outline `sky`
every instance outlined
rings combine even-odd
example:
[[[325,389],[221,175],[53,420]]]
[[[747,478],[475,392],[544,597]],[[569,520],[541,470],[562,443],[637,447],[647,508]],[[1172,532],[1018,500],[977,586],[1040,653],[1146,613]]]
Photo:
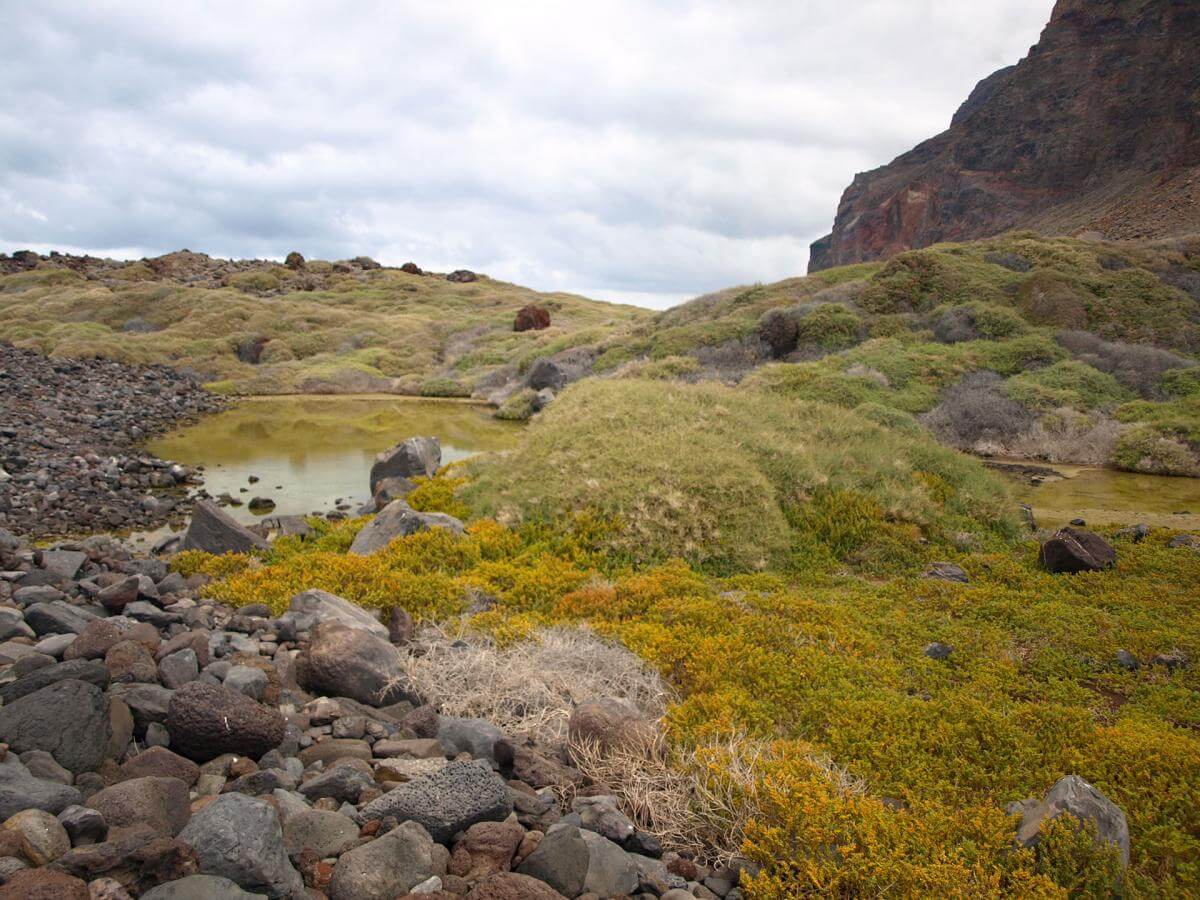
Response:
[[[1053,0],[672,0],[356,2],[183,0],[140,2],[0,0],[0,253],[26,248],[134,258],[185,248],[226,257],[282,258],[292,249],[323,260],[367,255],[394,266],[409,260],[434,271],[468,268],[524,285],[661,308],[708,291],[804,273],[810,242],[829,231],[840,195],[856,173],[878,167],[943,128],[979,79],[1025,55],[1049,17]]]

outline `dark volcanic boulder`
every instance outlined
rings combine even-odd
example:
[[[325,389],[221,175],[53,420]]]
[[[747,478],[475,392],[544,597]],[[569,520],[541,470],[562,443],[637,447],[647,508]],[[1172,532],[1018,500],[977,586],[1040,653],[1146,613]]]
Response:
[[[64,680],[36,691],[0,708],[0,739],[8,743],[13,751],[20,753],[30,750],[44,750],[52,754],[58,763],[75,774],[95,770],[104,759],[112,732],[108,697],[94,684],[76,680]]]
[[[517,312],[514,322],[513,331],[518,332],[523,332],[531,330],[541,330],[549,327],[551,323],[550,312],[542,306],[531,304],[523,307]]]
[[[799,328],[795,317],[780,309],[771,309],[764,314],[759,322],[758,331],[759,336],[769,347],[773,358],[782,358],[797,348]]]
[[[169,702],[166,724],[172,750],[198,762],[203,762],[225,753],[247,756],[257,759],[280,743],[284,737],[285,720],[277,709],[263,705],[238,692],[223,686],[196,681],[185,684],[174,693]]]
[[[35,777],[14,753],[9,753],[0,763],[0,822],[25,809],[39,809],[56,814],[71,806],[82,803],[82,796],[76,788],[52,780]]]
[[[1112,567],[1116,561],[1115,549],[1102,538],[1091,532],[1069,527],[1061,530],[1051,537],[1041,548],[1039,555],[1039,563],[1052,573],[1073,573],[1104,570]]]
[[[453,762],[438,773],[410,781],[370,802],[361,812],[364,819],[380,819],[393,815],[400,821],[411,820],[423,826],[438,843],[448,844],[456,834],[481,821],[503,821],[514,809],[506,784],[483,761]]]
[[[441,455],[440,442],[436,437],[418,436],[406,439],[393,447],[378,454],[370,472],[370,489],[373,496],[383,479],[394,478],[431,477],[441,465]]]
[[[1022,804],[1023,812],[1017,835],[1018,843],[1029,848],[1039,842],[1041,825],[1067,813],[1083,823],[1092,823],[1096,829],[1096,841],[1113,844],[1120,852],[1123,863],[1128,864],[1130,847],[1127,820],[1121,809],[1114,804],[1085,780],[1075,775],[1069,775],[1059,780],[1040,802],[1026,801]]]
[[[416,263],[410,261],[403,264],[400,268],[400,270],[408,274],[417,275],[421,275],[424,273]]]
[[[344,853],[335,866],[330,884],[330,900],[390,900],[406,895],[408,891],[432,876],[445,873],[444,851],[436,847],[429,835],[416,822],[406,822],[379,838]]]
[[[292,270],[304,270],[306,261],[303,255],[297,251],[290,251],[285,259],[285,266]]]
[[[217,555],[228,553],[247,553],[257,549],[264,550],[270,547],[265,540],[251,532],[210,501],[198,501],[194,506],[192,518],[180,546],[180,550],[198,550]]]
[[[477,275],[470,270],[460,269],[449,273],[446,277],[448,281],[458,283],[468,283],[477,281]]]
[[[67,680],[84,681],[103,689],[109,685],[109,672],[104,663],[99,661],[77,659],[40,668],[0,689],[0,697],[6,705],[55,683]]]
[[[266,802],[237,793],[228,793],[220,796],[195,814],[179,835],[179,839],[194,848],[202,873],[228,878],[247,890],[263,893],[272,898],[305,896],[302,879],[288,859],[281,828],[275,809]]]
[[[464,528],[461,521],[444,513],[424,513],[413,510],[405,500],[399,499],[391,502],[368,523],[356,536],[348,552],[360,555],[368,555],[384,548],[393,540],[432,528],[443,528],[457,534],[463,534]]]
[[[530,369],[527,381],[530,388],[537,391],[547,388],[556,392],[561,390],[567,382],[567,375],[560,366],[552,360],[547,358],[540,358],[534,362]]]
[[[295,659],[295,672],[300,685],[311,692],[338,697],[347,697],[375,707],[385,706],[403,697],[407,680],[403,675],[401,652],[385,638],[371,632],[331,622],[314,629],[310,643]]]

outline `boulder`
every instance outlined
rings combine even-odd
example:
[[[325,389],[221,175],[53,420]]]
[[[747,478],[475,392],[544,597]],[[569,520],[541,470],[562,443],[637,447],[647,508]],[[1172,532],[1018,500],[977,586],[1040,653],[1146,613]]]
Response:
[[[72,805],[58,813],[57,818],[66,830],[72,846],[84,846],[103,842],[106,838],[109,828],[102,815],[94,809],[79,805]]]
[[[360,828],[353,820],[339,812],[315,809],[306,809],[287,818],[283,828],[285,844],[290,857],[295,861],[306,848],[315,852],[319,859],[338,855],[359,838]]]
[[[414,262],[410,261],[403,264],[399,269],[407,274],[418,275],[422,275],[423,273],[422,269]]]
[[[81,803],[83,798],[77,788],[52,780],[37,778],[28,771],[15,754],[9,753],[0,763],[0,819],[6,819],[26,809],[38,809],[57,814],[70,807]]]
[[[288,269],[294,270],[304,270],[306,263],[304,256],[299,251],[291,251],[286,256],[284,264]]]
[[[51,869],[40,868],[19,871],[8,878],[0,889],[0,900],[90,900],[91,896],[87,884],[80,879]]]
[[[157,665],[158,680],[167,688],[174,690],[198,678],[200,669],[197,653],[191,647],[186,647],[162,658]]]
[[[585,881],[585,890],[601,897],[612,897],[636,894],[639,883],[638,869],[632,857],[616,844],[599,834],[585,829],[581,832],[581,836],[588,849],[589,858],[587,875]]]
[[[218,555],[228,553],[247,553],[257,550],[265,550],[269,548],[267,541],[247,529],[210,501],[202,500],[195,503],[191,520],[180,546],[180,550],[198,550]]]
[[[175,837],[190,819],[190,801],[187,783],[177,778],[152,776],[129,779],[99,791],[88,799],[88,805],[102,814],[110,830],[115,831],[132,828],[149,828],[158,836]]]
[[[195,680],[175,691],[169,702],[166,724],[172,748],[183,755],[198,762],[204,762],[226,753],[258,758],[278,745],[284,738],[285,721],[278,709],[261,704],[232,689]]]
[[[535,304],[530,304],[521,308],[516,314],[513,327],[513,332],[523,332],[531,330],[541,330],[549,327],[551,323],[550,312],[545,308]]]
[[[566,897],[576,897],[583,892],[588,873],[590,854],[579,828],[572,825],[556,825],[549,830],[533,852],[528,855],[516,869],[518,873],[533,877],[547,884]]]
[[[560,900],[564,897],[546,883],[526,875],[510,872],[500,872],[492,875],[475,885],[467,895],[467,900]]]
[[[445,873],[446,851],[436,846],[428,833],[416,821],[407,821],[379,838],[343,854],[333,869],[329,890],[330,900],[394,900],[431,877]]]
[[[298,633],[312,630],[316,625],[331,622],[367,631],[387,639],[389,632],[375,614],[343,598],[319,589],[311,589],[295,595],[290,602],[288,610],[280,617],[280,621],[287,622]]]
[[[112,732],[108,697],[94,684],[76,680],[64,680],[36,691],[0,708],[0,740],[7,742],[14,751],[44,750],[52,754],[57,762],[75,774],[95,770],[105,757]]]
[[[506,784],[492,772],[487,764],[476,761],[453,762],[434,775],[416,779],[400,786],[368,804],[362,811],[364,819],[394,816],[401,821],[412,820],[422,825],[438,843],[448,844],[457,833],[480,821],[503,821],[514,809]]]
[[[463,269],[453,271],[446,276],[447,281],[458,283],[469,283],[477,281],[478,276],[473,271]]]
[[[527,380],[527,386],[536,391],[547,389],[557,392],[561,391],[567,382],[567,375],[560,366],[552,360],[547,358],[538,358],[530,368]]]
[[[375,787],[375,782],[369,771],[364,771],[347,761],[347,763],[331,765],[326,771],[310,779],[300,786],[299,792],[311,801],[323,798],[330,798],[340,803],[357,804],[362,792]],[[362,761],[358,761],[356,765],[364,765]]]
[[[12,816],[3,823],[4,830],[13,833],[19,837],[22,856],[37,866],[43,866],[57,859],[72,848],[70,839],[65,828],[53,814],[39,809],[27,809]]]
[[[370,471],[369,481],[371,494],[374,495],[378,486],[384,479],[395,478],[432,477],[441,465],[441,451],[439,438],[428,436],[418,436],[407,439],[377,455]]]
[[[337,697],[346,697],[377,707],[394,702],[404,694],[403,686],[407,684],[400,651],[383,636],[357,628],[332,623],[319,626],[314,630],[309,644],[295,659],[295,670],[299,685],[312,692]]]
[[[450,859],[448,870],[450,874],[474,881],[496,872],[506,872],[510,870],[512,861],[525,835],[525,829],[514,821],[494,822],[477,822],[467,829],[462,839],[455,844]]]
[[[1023,805],[1023,812],[1017,833],[1017,844],[1027,847],[1035,846],[1039,842],[1041,825],[1065,814],[1071,815],[1081,822],[1091,823],[1096,827],[1096,841],[1110,843],[1118,848],[1123,864],[1128,865],[1130,848],[1128,826],[1124,812],[1081,777],[1068,775],[1058,781],[1040,802],[1028,801]]]
[[[0,689],[0,698],[6,704],[10,704],[21,698],[58,682],[69,680],[83,681],[102,689],[109,685],[109,671],[103,662],[79,659],[44,666],[35,670]]]
[[[80,570],[88,560],[87,552],[58,549],[41,551],[41,565],[43,569],[67,581],[75,579],[78,575]]]
[[[381,511],[356,535],[349,552],[361,555],[369,555],[386,547],[391,541],[433,528],[442,528],[461,535],[464,531],[462,521],[443,513],[425,513],[414,510],[402,498],[391,502]]]
[[[572,804],[572,811],[579,815],[581,824],[584,829],[594,832],[622,846],[637,830],[631,820],[619,810],[615,796],[610,795],[577,796]]]
[[[99,618],[98,614],[88,609],[73,605],[64,600],[52,600],[54,601],[33,604],[25,610],[25,622],[40,636],[49,634],[82,633],[91,622]]]
[[[578,743],[587,742],[596,744],[602,751],[623,747],[647,746],[656,739],[657,733],[653,725],[641,713],[634,704],[623,698],[607,697],[581,703],[572,712],[568,725],[570,741]]]
[[[239,361],[248,364],[255,365],[259,363],[262,353],[270,339],[264,336],[248,336],[237,343],[236,354]]]
[[[104,663],[107,669],[110,681],[114,683],[158,683],[158,668],[152,656],[143,644],[133,640],[124,640],[112,646],[105,657]]]
[[[158,885],[141,895],[141,900],[265,900],[267,894],[247,892],[229,879],[218,876],[199,874]]]
[[[372,499],[376,513],[381,510],[394,500],[406,498],[417,487],[416,483],[407,478],[399,477],[392,477],[381,480],[374,488],[372,492]]]
[[[1039,563],[1052,573],[1074,573],[1105,570],[1115,566],[1116,556],[1114,548],[1101,537],[1091,532],[1075,528],[1067,527],[1054,534],[1041,548],[1039,555]]]
[[[281,828],[274,808],[267,802],[235,793],[228,793],[219,796],[194,814],[186,827],[179,833],[179,839],[194,848],[201,873],[229,878],[244,889],[265,894],[271,898],[303,896],[303,880],[288,859]]]
[[[64,652],[63,660],[84,659],[102,660],[112,646],[120,642],[123,638],[121,631],[107,619],[95,619],[87,624],[83,630]]]
[[[493,724],[483,719],[442,716],[439,720],[438,740],[445,749],[447,755],[456,755],[464,752],[478,760],[485,760],[495,768],[499,768],[495,750],[496,742],[503,738],[502,732]]]

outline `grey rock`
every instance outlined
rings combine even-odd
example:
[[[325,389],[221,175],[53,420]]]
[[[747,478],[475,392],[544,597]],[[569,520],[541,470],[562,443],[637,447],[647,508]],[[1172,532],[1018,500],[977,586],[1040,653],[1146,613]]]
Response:
[[[246,891],[227,878],[210,875],[199,874],[158,885],[141,895],[141,900],[266,900],[267,894]]]
[[[298,790],[311,801],[324,797],[331,798],[340,802],[357,803],[360,795],[364,790],[375,787],[374,779],[367,773],[351,765],[334,765],[326,771],[305,782]]]
[[[1136,657],[1131,653],[1124,649],[1119,649],[1116,654],[1116,661],[1118,666],[1129,671],[1137,671],[1140,665]]]
[[[197,678],[199,674],[199,668],[197,654],[192,648],[188,647],[170,654],[161,659],[158,664],[158,676],[160,681],[165,687],[174,690]]]
[[[550,828],[536,849],[514,870],[521,874],[528,875],[546,883],[566,897],[576,897],[583,892],[589,868],[590,852],[579,828],[572,825],[560,825]]]
[[[236,665],[230,668],[224,680],[224,686],[240,693],[256,701],[261,701],[268,685],[268,676],[263,670],[249,666]]]
[[[353,699],[365,704],[381,707],[402,697],[407,680],[403,675],[401,652],[385,638],[364,630],[331,623],[316,628],[309,644],[296,659],[296,675],[300,685],[311,692]]]
[[[924,574],[925,578],[955,582],[964,584],[969,583],[969,576],[961,567],[947,562],[934,562]]]
[[[369,555],[386,547],[391,541],[433,528],[442,528],[457,534],[465,533],[462,521],[443,513],[423,513],[412,509],[404,499],[391,502],[370,521],[356,536],[350,547],[350,552],[360,555]]]
[[[447,851],[436,846],[430,836],[417,822],[407,821],[371,842],[344,853],[334,867],[329,892],[330,900],[390,900],[403,895],[432,876],[446,873]]]
[[[69,646],[77,639],[77,635],[70,633],[65,634],[51,635],[42,638],[34,647],[37,652],[56,659],[61,659]]]
[[[6,641],[14,637],[35,638],[35,632],[26,622],[20,611],[6,608],[0,608],[0,641]]]
[[[151,723],[166,723],[170,702],[174,692],[166,688],[150,684],[130,684],[126,685],[112,685],[111,694],[124,702],[131,711],[136,729],[144,733]]]
[[[53,684],[67,680],[83,681],[103,689],[109,685],[109,672],[104,663],[93,660],[71,660],[64,662],[45,666],[0,689],[0,696],[5,704],[10,704],[19,699]]]
[[[939,661],[947,659],[953,653],[953,648],[946,644],[938,642],[933,642],[926,646],[923,651],[924,655],[933,660]]]
[[[616,844],[595,832],[584,829],[580,834],[589,851],[588,873],[585,882],[585,890],[605,898],[636,893],[639,882],[638,868],[629,854]]]
[[[102,814],[94,809],[79,805],[71,805],[59,812],[57,818],[67,832],[73,846],[90,845],[103,842],[108,834],[108,826]]]
[[[66,550],[47,550],[42,552],[42,568],[66,580],[72,580],[76,578],[80,570],[89,558],[86,552]]]
[[[13,595],[13,600],[19,605],[24,607],[63,600],[65,596],[62,591],[51,585],[26,585],[17,589]]]
[[[579,815],[582,828],[599,834],[618,844],[623,844],[637,831],[631,820],[619,810],[615,796],[609,795],[595,795],[584,797],[577,797],[572,804],[572,810]]]
[[[83,797],[76,788],[56,782],[34,777],[15,755],[11,753],[0,764],[0,820],[5,820],[25,809],[38,809],[57,814],[69,807],[83,803]]]
[[[1119,849],[1123,865],[1128,865],[1130,848],[1128,826],[1123,811],[1082,778],[1069,774],[1058,781],[1040,802],[1025,805],[1017,833],[1017,844],[1027,847],[1034,846],[1040,841],[1040,825],[1067,813],[1080,821],[1095,824],[1097,841],[1110,843]]]
[[[456,833],[479,821],[503,821],[514,809],[506,784],[483,762],[452,762],[435,775],[415,779],[394,789],[368,804],[361,812],[366,819],[394,816],[400,821],[412,820],[422,825],[438,843],[450,843]]]
[[[291,599],[288,610],[280,618],[280,622],[287,622],[297,633],[311,630],[319,623],[335,622],[354,628],[365,630],[388,639],[388,630],[373,613],[343,598],[322,590],[313,589],[297,594]]]
[[[320,859],[338,855],[359,837],[359,827],[353,820],[339,812],[313,809],[305,809],[287,818],[283,828],[285,843],[290,857],[295,861],[306,847],[314,850]]]
[[[442,716],[439,720],[439,727],[437,738],[445,749],[448,756],[466,752],[476,759],[486,760],[495,768],[499,768],[495,753],[495,743],[503,738],[503,732],[493,724],[483,719]]]
[[[69,603],[63,600],[55,600],[48,603],[36,603],[26,609],[25,618],[28,625],[39,635],[71,633],[78,634],[84,631],[88,624],[99,617],[97,613]]]
[[[441,451],[439,438],[418,436],[410,438],[377,455],[371,469],[369,481],[371,494],[374,495],[378,486],[385,478],[411,478],[416,476],[431,477],[441,465]]]
[[[281,828],[274,810],[267,802],[235,793],[228,793],[220,796],[197,812],[179,835],[179,839],[191,846],[196,852],[201,873],[228,878],[245,889],[262,893],[271,898],[302,896],[304,889],[302,880],[288,858]]]
[[[75,774],[96,769],[105,757],[112,732],[108,698],[96,685],[76,680],[64,680],[36,691],[0,708],[0,737],[16,752],[38,749],[50,752],[59,763]]]
[[[31,750],[21,754],[19,758],[33,777],[70,785],[73,781],[73,774],[57,763],[53,756],[44,750]]]
[[[180,546],[182,550],[200,550],[217,555],[228,553],[247,553],[257,550],[265,550],[269,548],[267,541],[247,529],[209,500],[201,500],[194,505],[192,518]]]

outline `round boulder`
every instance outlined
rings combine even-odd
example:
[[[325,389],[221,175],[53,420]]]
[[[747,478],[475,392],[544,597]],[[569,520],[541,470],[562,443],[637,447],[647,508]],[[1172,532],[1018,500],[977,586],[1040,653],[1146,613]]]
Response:
[[[277,709],[263,705],[236,691],[222,686],[196,681],[185,684],[174,692],[169,703],[166,724],[172,748],[192,760],[204,762],[226,753],[258,758],[278,745],[284,737],[285,719]]]

